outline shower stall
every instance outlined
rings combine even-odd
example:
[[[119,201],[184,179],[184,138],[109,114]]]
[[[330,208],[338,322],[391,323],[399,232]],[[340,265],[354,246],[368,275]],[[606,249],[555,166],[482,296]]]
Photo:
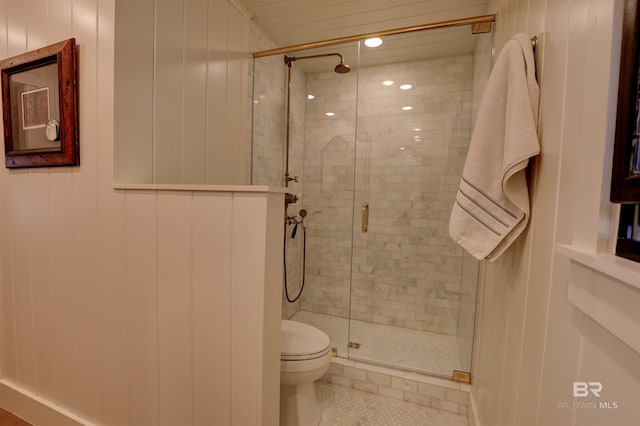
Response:
[[[337,356],[450,378],[454,371],[470,372],[479,264],[448,237],[448,220],[461,175],[471,135],[475,109],[492,64],[492,32],[474,33],[469,25],[383,36],[379,47],[369,47],[359,40],[288,52],[258,54],[254,61],[252,164],[252,184],[287,186],[289,194],[284,221],[286,279],[283,288],[283,318],[308,323],[328,333]]]

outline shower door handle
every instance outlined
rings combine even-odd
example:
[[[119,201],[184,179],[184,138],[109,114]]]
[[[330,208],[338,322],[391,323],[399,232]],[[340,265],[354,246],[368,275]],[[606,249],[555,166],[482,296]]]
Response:
[[[365,233],[368,231],[369,208],[369,207],[368,203],[364,202],[362,206],[362,210],[361,227],[362,232]]]

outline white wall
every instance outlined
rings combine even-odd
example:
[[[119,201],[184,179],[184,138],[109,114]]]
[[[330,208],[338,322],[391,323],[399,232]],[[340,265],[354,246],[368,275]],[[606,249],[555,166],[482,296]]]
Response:
[[[607,295],[624,288],[626,298],[638,301],[639,291],[588,266],[581,266],[556,252],[556,244],[565,243],[613,263],[603,252],[602,235],[609,231],[608,176],[615,112],[622,0],[497,0],[496,46],[498,51],[514,33],[523,32],[540,37],[536,55],[538,76],[542,89],[540,123],[541,156],[533,163],[531,223],[528,230],[503,257],[493,264],[487,264],[482,299],[474,383],[474,398],[481,424],[487,426],[539,426],[600,425],[624,426],[636,424],[640,416],[640,354],[614,335],[615,327],[603,327],[568,299],[568,289],[583,284],[593,286],[595,294]],[[590,402],[619,402],[618,410],[560,408],[557,403],[585,401],[573,396],[573,381],[601,381],[604,386],[601,398],[588,398]],[[617,296],[609,298],[607,310],[620,311],[630,303]],[[632,280],[640,282],[639,267],[628,262],[624,266]],[[639,324],[636,313],[628,320],[637,324],[628,330],[636,336]]]
[[[114,0],[0,0],[0,57],[8,57],[74,36],[79,46],[81,167],[9,170],[0,167],[0,405],[36,424],[57,425],[79,422],[109,425],[276,424],[278,416],[279,326],[282,252],[281,229],[283,196],[266,188],[228,187],[213,191],[114,190],[112,186],[114,160],[113,97],[114,55]]]
[[[116,180],[123,183],[249,184],[250,175],[250,139],[246,138],[246,129],[250,123],[246,105],[250,61],[249,44],[249,16],[228,0],[116,0],[115,96],[116,126]]]

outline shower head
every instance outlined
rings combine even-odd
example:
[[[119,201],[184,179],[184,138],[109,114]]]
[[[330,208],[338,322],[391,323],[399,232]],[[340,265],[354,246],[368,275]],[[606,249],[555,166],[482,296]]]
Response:
[[[298,60],[317,58],[324,57],[333,56],[337,56],[340,58],[340,62],[334,69],[335,72],[341,74],[347,73],[350,71],[350,67],[346,64],[344,62],[342,55],[339,53],[328,53],[326,54],[311,55],[307,56],[292,57],[285,55],[284,57],[284,61],[287,66],[291,68],[291,63]]]
[[[341,61],[334,69],[335,72],[340,74],[344,74],[349,72],[350,71],[350,67],[341,60]]]

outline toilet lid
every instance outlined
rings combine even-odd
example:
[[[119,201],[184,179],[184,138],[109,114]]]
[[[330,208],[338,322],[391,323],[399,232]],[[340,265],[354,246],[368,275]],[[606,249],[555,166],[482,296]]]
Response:
[[[316,328],[300,322],[286,320],[282,320],[281,359],[294,359],[299,358],[308,359],[313,357],[313,355],[323,355],[329,350],[330,340],[327,334]]]

